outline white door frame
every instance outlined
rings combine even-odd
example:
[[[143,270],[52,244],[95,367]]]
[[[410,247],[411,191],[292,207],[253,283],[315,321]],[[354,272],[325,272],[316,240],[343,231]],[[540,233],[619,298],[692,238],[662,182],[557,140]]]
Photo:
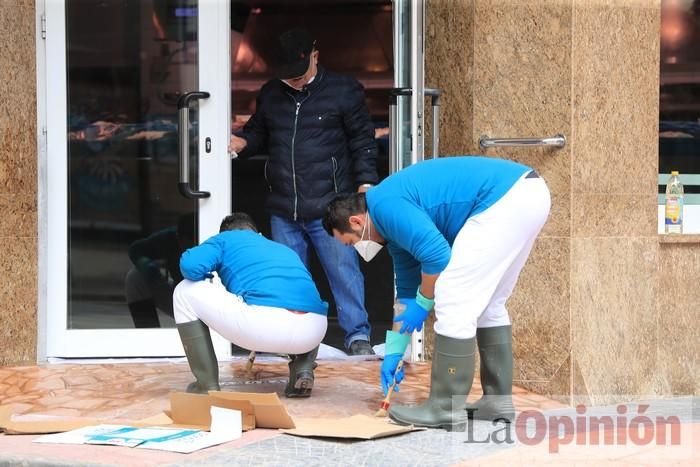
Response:
[[[37,42],[41,41],[41,12],[45,7],[46,40],[37,51],[37,72],[39,135],[39,173],[39,200],[40,225],[39,230],[39,308],[39,357],[42,361],[48,357],[117,357],[180,356],[184,354],[176,329],[123,329],[67,330],[68,234],[67,144],[68,139],[65,24],[65,0],[38,0],[37,5]],[[199,134],[199,188],[211,192],[212,196],[199,201],[199,224],[200,240],[217,233],[220,220],[231,211],[231,163],[227,148],[230,135],[230,0],[201,0],[198,8],[199,90],[210,92],[211,98],[199,102],[200,129]],[[231,356],[231,344],[220,337],[212,335],[218,358]],[[205,140],[211,137],[211,152],[205,152]],[[47,128],[44,145],[43,128]]]

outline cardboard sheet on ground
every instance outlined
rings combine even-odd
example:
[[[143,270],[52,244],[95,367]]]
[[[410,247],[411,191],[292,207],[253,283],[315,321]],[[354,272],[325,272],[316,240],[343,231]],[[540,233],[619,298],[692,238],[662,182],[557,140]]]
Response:
[[[242,436],[241,415],[239,411],[212,406],[210,409],[211,431],[204,431],[192,429],[175,428],[171,426],[161,427],[137,427],[121,425],[111,425],[107,424],[85,427],[62,433],[41,436],[33,441],[37,443],[52,444],[92,444],[109,445],[184,453],[190,453],[198,450],[238,439]]]
[[[351,417],[336,419],[319,419],[295,418],[296,429],[282,429],[282,433],[306,437],[324,437],[368,440],[397,435],[424,429],[411,426],[402,426],[391,423],[387,419],[364,415],[356,415]]]
[[[32,415],[13,416],[12,405],[0,406],[0,430],[8,434],[36,434],[61,433],[84,427],[105,424],[117,424],[137,427],[164,426],[179,428],[190,428],[205,431],[210,431],[212,421],[210,412],[212,407],[219,407],[227,409],[238,410],[241,414],[243,432],[257,428],[286,429],[295,427],[294,423],[276,393],[248,393],[212,392],[208,395],[173,392],[170,397],[172,407],[166,412],[139,421],[129,420],[111,420],[88,418],[73,418]]]
[[[20,420],[13,419],[13,410],[11,405],[0,406],[0,431],[4,431],[7,434],[35,434],[56,433],[65,432],[87,426],[93,426],[107,422],[103,420],[90,418],[72,418],[36,415],[29,417],[25,416]]]

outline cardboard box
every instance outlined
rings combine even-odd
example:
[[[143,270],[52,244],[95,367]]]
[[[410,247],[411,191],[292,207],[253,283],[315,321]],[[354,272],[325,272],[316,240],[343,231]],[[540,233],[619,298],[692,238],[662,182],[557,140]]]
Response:
[[[295,428],[295,423],[280,400],[276,393],[254,393],[232,392],[220,392],[212,391],[208,394],[215,401],[215,405],[226,408],[236,408],[238,411],[238,404],[247,402],[252,405],[255,419],[255,426],[259,428],[282,429],[290,429]]]
[[[212,406],[238,410],[241,411],[243,431],[248,431],[256,428],[256,423],[253,405],[246,399],[230,401],[220,397],[214,397],[210,395],[174,392],[170,394],[170,400],[171,406],[170,410],[164,413],[170,418],[172,425],[183,428],[194,428],[202,430],[209,430],[211,423],[210,410]],[[141,423],[155,421],[154,419],[140,420]],[[160,425],[164,424],[161,420]]]

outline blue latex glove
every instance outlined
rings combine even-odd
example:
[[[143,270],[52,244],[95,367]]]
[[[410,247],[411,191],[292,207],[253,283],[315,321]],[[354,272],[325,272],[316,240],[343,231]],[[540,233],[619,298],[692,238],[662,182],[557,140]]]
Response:
[[[395,381],[396,385],[394,389],[395,392],[399,392],[399,388],[398,384],[403,380],[404,376],[403,368],[398,372],[396,372],[396,367],[402,359],[403,355],[399,354],[389,354],[384,357],[384,359],[382,363],[380,372],[381,376],[381,385],[383,393],[386,396],[390,387]]]
[[[403,323],[400,329],[400,333],[409,333],[415,330],[420,331],[430,311],[425,309],[418,304],[415,299],[400,299],[399,302],[405,304],[406,308],[404,312],[394,318],[394,322],[401,322]]]

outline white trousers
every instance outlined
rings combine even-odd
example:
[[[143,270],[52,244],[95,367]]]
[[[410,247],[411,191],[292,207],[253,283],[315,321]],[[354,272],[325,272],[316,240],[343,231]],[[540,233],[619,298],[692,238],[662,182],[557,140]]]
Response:
[[[542,178],[526,178],[522,177],[500,200],[486,210],[468,219],[459,232],[452,247],[451,258],[445,270],[440,274],[435,287],[435,307],[436,321],[434,328],[436,333],[450,338],[465,339],[475,337],[477,328],[483,328],[510,325],[510,319],[505,305],[514,288],[521,270],[525,264],[536,238],[547,219],[551,203],[549,191]]]
[[[243,348],[261,352],[296,354],[306,353],[319,345],[326,333],[327,323],[326,316],[313,313],[294,313],[282,308],[252,305],[246,304],[241,297],[228,292],[218,278],[211,282],[207,280],[194,282],[186,279],[178,284],[173,295],[174,319],[179,324],[199,319],[226,339]]]

